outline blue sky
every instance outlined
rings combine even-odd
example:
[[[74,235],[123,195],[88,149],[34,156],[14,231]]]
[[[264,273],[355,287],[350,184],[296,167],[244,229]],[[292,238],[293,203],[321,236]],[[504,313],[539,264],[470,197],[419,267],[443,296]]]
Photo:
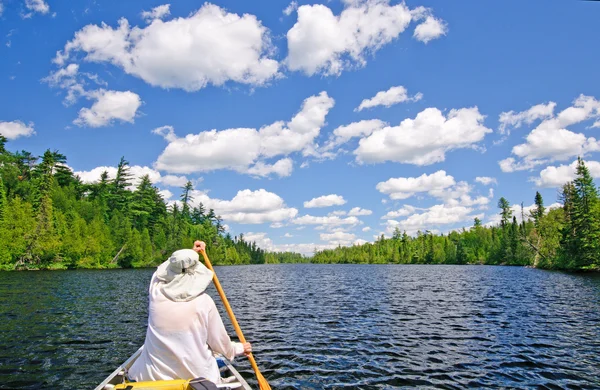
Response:
[[[557,188],[574,176],[573,160],[583,155],[595,177],[599,177],[600,81],[597,76],[600,4],[582,1],[479,2],[351,0],[322,2],[216,2],[106,1],[0,0],[0,132],[9,138],[8,150],[27,150],[39,156],[48,148],[66,154],[69,166],[85,181],[95,181],[103,169],[113,170],[124,155],[137,175],[148,173],[169,201],[177,200],[187,179],[195,184],[194,198],[222,215],[232,235],[242,232],[265,248],[310,253],[313,249],[371,241],[382,233],[389,236],[396,226],[411,233],[427,229],[438,232],[471,226],[475,215],[490,224],[497,220],[497,200],[503,195],[513,204],[532,205],[536,189],[541,192],[547,205],[557,202]]]

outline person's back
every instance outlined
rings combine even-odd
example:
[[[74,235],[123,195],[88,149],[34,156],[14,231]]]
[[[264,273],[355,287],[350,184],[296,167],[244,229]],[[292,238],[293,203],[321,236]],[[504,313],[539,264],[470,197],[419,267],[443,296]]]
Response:
[[[152,277],[149,289],[149,307],[148,326],[143,350],[141,355],[131,367],[128,374],[130,378],[137,381],[180,379],[188,379],[202,377],[216,383],[220,381],[219,370],[212,351],[220,353],[231,360],[235,357],[251,350],[249,344],[245,352],[243,344],[231,342],[217,309],[213,300],[204,290],[212,278],[212,273],[197,261],[198,255],[190,250],[182,250],[174,253],[170,260],[162,264]],[[184,266],[176,268],[180,262]]]

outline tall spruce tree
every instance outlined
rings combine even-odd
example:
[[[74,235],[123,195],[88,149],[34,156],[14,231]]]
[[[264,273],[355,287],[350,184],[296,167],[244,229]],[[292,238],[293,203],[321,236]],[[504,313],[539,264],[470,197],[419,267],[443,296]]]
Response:
[[[579,268],[586,267],[596,264],[600,264],[598,260],[600,257],[600,238],[599,207],[598,192],[588,168],[585,165],[582,159],[578,158],[576,173],[577,177],[574,181],[575,194],[573,216],[573,226],[575,233],[575,245],[577,252],[575,259],[575,267]]]

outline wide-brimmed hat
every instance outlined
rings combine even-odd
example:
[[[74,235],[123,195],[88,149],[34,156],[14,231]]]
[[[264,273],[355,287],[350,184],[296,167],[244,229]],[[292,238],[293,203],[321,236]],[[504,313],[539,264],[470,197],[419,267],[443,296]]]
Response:
[[[198,253],[190,249],[182,249],[174,252],[168,260],[159,265],[155,275],[162,284],[160,288],[163,294],[170,300],[180,302],[192,300],[204,292],[210,283],[213,277],[213,272],[200,263]]]

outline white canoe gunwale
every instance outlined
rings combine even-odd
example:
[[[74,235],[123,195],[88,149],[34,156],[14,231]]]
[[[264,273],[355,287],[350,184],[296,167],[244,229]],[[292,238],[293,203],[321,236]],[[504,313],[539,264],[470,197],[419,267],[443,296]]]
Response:
[[[219,354],[216,358],[224,363],[224,366],[220,368],[222,377],[235,376],[235,381],[229,383],[217,384],[215,385],[219,388],[224,390],[233,389],[253,390],[245,380],[233,366],[229,360]],[[94,390],[104,390],[111,389],[111,385],[115,386],[124,382],[124,376],[127,370],[140,355],[143,349],[143,345],[130,357],[122,364],[118,367],[102,382]]]

